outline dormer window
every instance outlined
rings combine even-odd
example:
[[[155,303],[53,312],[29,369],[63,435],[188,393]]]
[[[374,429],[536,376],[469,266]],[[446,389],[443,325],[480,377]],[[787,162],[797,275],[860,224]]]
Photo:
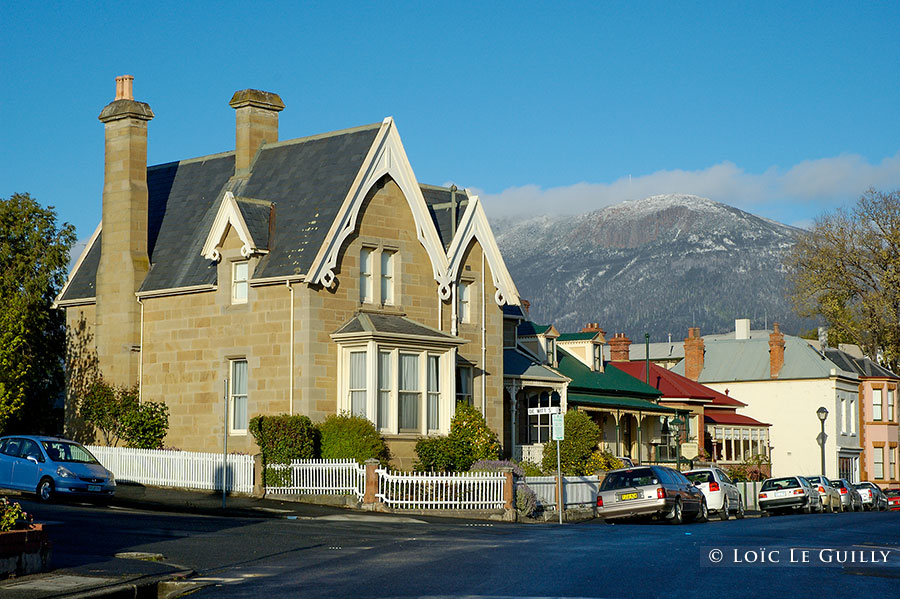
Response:
[[[360,303],[371,303],[373,300],[373,285],[372,281],[373,269],[373,249],[364,247],[360,250]]]
[[[232,290],[231,299],[233,304],[247,303],[248,299],[249,275],[249,263],[246,261],[232,262]]]
[[[594,344],[593,347],[593,370],[599,372],[603,370],[602,351],[602,345]]]
[[[552,366],[556,366],[556,351],[555,338],[547,338],[546,343],[548,364]]]

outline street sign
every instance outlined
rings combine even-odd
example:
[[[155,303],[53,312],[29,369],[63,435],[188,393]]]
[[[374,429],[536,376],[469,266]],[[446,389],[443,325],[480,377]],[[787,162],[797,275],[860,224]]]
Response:
[[[557,406],[552,406],[550,407],[544,407],[528,408],[527,412],[529,416],[534,415],[547,415],[558,414],[561,412],[561,408]]]
[[[551,439],[557,441],[564,440],[564,416],[558,413],[551,415]]]

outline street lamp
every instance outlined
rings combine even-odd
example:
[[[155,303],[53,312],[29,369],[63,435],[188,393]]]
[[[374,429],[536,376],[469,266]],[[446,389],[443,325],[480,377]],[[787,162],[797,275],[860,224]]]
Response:
[[[676,437],[676,455],[677,459],[676,464],[676,469],[680,472],[681,451],[680,450],[681,440],[680,431],[681,433],[681,428],[684,422],[678,415],[670,422],[670,426],[674,429]]]
[[[824,477],[826,473],[825,446],[827,436],[825,432],[825,421],[828,415],[828,410],[824,407],[820,407],[815,413],[820,421],[821,427],[821,431],[817,437],[817,440],[820,446],[821,456],[821,473]]]

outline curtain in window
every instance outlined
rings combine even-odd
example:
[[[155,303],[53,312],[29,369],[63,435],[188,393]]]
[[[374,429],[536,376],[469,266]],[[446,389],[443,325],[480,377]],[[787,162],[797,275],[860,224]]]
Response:
[[[349,384],[352,415],[366,417],[366,352],[350,352],[350,377]]]
[[[439,376],[440,356],[428,356],[427,388],[428,394],[427,417],[427,426],[429,430],[437,430],[439,427],[439,403],[440,395]]]
[[[387,352],[379,352],[378,374],[379,380],[378,384],[379,390],[377,412],[377,427],[380,429],[386,429],[388,425],[389,410],[391,393],[391,354]]]
[[[383,251],[381,254],[381,302],[384,304],[394,304],[393,274],[393,252]]]
[[[404,430],[418,430],[419,426],[418,421],[419,400],[418,355],[400,354],[399,379],[399,429]]]
[[[247,399],[248,365],[246,360],[236,360],[232,362],[232,379],[231,383],[232,405],[232,430],[246,430],[248,421],[247,416]]]

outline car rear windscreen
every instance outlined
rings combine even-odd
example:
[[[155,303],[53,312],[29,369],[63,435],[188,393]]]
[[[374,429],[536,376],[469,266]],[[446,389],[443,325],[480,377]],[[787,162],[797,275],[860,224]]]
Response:
[[[693,483],[710,483],[715,482],[712,472],[708,471],[703,471],[699,472],[693,472],[695,473],[688,472],[683,474]]]
[[[637,468],[626,470],[616,471],[607,475],[602,484],[600,490],[610,490],[651,485],[659,483],[658,478],[652,469],[648,468]]]
[[[788,477],[784,478],[779,478],[766,480],[762,486],[761,491],[768,491],[786,489],[801,487],[799,481],[793,477]]]

